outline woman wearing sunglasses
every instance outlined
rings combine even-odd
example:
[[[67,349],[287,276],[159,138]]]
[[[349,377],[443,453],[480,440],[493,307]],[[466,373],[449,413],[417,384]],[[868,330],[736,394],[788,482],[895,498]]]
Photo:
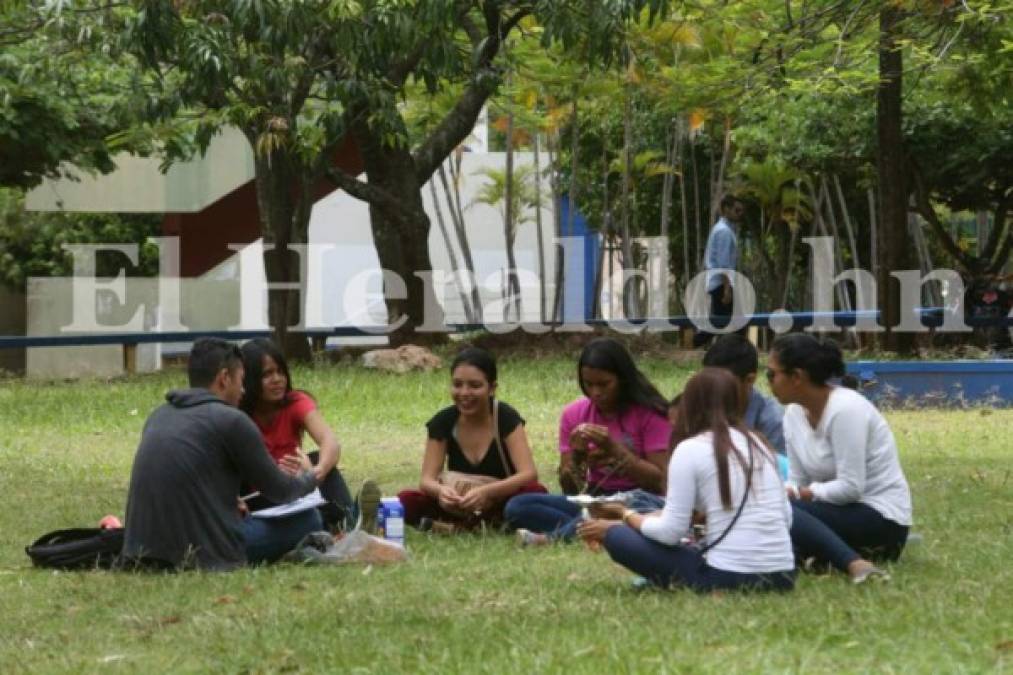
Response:
[[[781,336],[772,347],[766,373],[772,393],[786,406],[783,428],[790,462],[788,489],[793,508],[792,541],[801,561],[812,558],[848,574],[855,584],[873,577],[888,578],[887,573],[873,564],[872,560],[896,560],[903,550],[912,520],[910,491],[900,465],[896,442],[887,422],[871,402],[854,390],[829,383],[830,378],[844,376],[845,368],[840,348],[831,341],[820,341],[805,333]]]

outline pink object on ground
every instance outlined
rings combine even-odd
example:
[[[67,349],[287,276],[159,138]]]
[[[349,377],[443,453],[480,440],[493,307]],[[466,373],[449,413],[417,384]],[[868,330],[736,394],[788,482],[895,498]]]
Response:
[[[99,527],[102,529],[107,529],[122,528],[123,526],[119,518],[114,515],[107,515],[99,521]]]

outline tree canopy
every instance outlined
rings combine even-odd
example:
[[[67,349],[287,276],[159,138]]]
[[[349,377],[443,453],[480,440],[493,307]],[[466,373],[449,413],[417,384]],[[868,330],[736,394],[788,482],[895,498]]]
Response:
[[[684,281],[696,271],[717,200],[728,190],[752,197],[743,237],[745,260],[770,287],[759,295],[772,306],[805,304],[799,282],[806,269],[801,236],[823,232],[840,237],[840,264],[878,262],[881,275],[908,263],[907,254],[942,256],[969,277],[996,274],[1006,265],[1013,242],[1009,214],[1013,193],[1010,173],[1013,30],[1008,19],[1013,3],[937,0],[780,2],[663,1],[403,0],[137,0],[110,4],[53,1],[0,5],[12,28],[0,32],[0,139],[11,158],[0,170],[0,182],[24,186],[57,172],[62,160],[104,170],[115,148],[161,153],[169,163],[203,151],[224,126],[241,128],[255,152],[256,180],[270,282],[290,282],[300,275],[290,246],[305,243],[311,206],[322,190],[336,186],[369,204],[379,261],[408,284],[404,298],[388,286],[389,320],[403,319],[406,330],[421,325],[434,290],[416,273],[429,271],[429,218],[422,206],[421,189],[469,135],[482,107],[492,102],[492,116],[510,120],[508,146],[547,149],[555,199],[567,192],[593,225],[619,238],[625,260],[636,262],[629,240],[640,235],[660,233],[670,239],[673,267]],[[292,292],[272,293],[270,318],[281,339],[298,311]],[[336,150],[352,141],[366,178],[332,164]],[[971,235],[961,223],[969,218],[989,224]]]
[[[132,82],[136,68],[131,59],[114,56],[98,47],[114,27],[119,9],[105,8],[104,3],[83,1],[75,3],[31,0],[25,2],[0,2],[0,101],[0,186],[32,187],[45,178],[54,178],[65,174],[64,162],[82,169],[106,172],[113,170],[109,138],[135,123],[136,102]]]

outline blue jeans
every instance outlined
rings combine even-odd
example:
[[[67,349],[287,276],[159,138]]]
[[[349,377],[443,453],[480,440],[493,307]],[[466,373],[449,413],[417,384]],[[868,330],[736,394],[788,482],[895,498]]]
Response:
[[[305,535],[323,529],[323,522],[319,511],[314,508],[287,517],[270,519],[247,516],[243,521],[242,526],[248,565],[276,562],[286,553],[294,548]]]
[[[811,502],[792,500],[792,518],[791,537],[797,561],[802,561],[811,557],[822,563],[829,563],[838,570],[846,572],[849,564],[860,558],[894,560],[898,559],[905,545],[909,528],[886,518],[873,508],[861,503],[838,505],[825,502]]]
[[[523,528],[535,532],[547,534],[550,538],[568,541],[575,539],[577,526],[581,521],[581,507],[570,502],[565,495],[533,494],[522,494],[509,499],[504,510],[504,517],[508,525],[514,528]],[[647,513],[664,508],[664,498],[644,490],[637,489],[627,493],[626,505],[639,513]]]
[[[681,546],[668,546],[651,540],[627,525],[618,525],[608,530],[603,543],[605,548],[614,561],[660,587],[683,586],[699,592],[707,592],[717,590],[769,590],[788,591],[794,588],[795,570],[769,573],[743,573],[720,570],[709,566],[704,557],[696,548]]]
[[[324,525],[322,529],[341,530],[348,531],[354,528],[357,521],[358,511],[356,504],[339,469],[334,467],[325,477],[319,486],[321,496],[328,501],[319,507]],[[257,496],[248,500],[247,505],[253,512],[278,505],[261,496]],[[312,451],[307,455],[313,465],[319,464],[319,451]],[[252,492],[256,489],[249,485],[242,485],[241,494]]]

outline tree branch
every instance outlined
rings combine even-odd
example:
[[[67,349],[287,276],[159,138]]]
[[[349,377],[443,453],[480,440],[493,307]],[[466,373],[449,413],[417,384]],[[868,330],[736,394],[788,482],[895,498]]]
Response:
[[[477,47],[483,38],[483,34],[469,15],[465,14],[460,17],[459,22],[466,35],[467,35],[473,47]]]
[[[428,45],[428,35],[426,38],[420,41],[409,53],[403,60],[389,69],[386,75],[386,80],[399,89],[404,84],[408,77],[421,60]]]
[[[328,164],[324,169],[325,178],[341,189],[357,199],[364,201],[383,212],[386,217],[400,225],[407,225],[411,217],[400,205],[399,200],[385,190],[377,186],[361,181],[342,170]]]
[[[1005,237],[1002,245],[999,249],[996,256],[989,264],[989,272],[995,274],[999,273],[1004,266],[1013,250],[1013,227],[1008,225],[1005,229]]]
[[[975,266],[972,258],[961,250],[939,220],[938,216],[930,202],[919,170],[913,161],[909,161],[913,182],[915,201],[914,211],[920,214],[929,223],[930,227],[937,237],[945,250],[965,273],[973,275]]]
[[[508,34],[531,11],[526,8],[518,10],[501,24],[490,17],[487,10],[487,27],[491,31],[483,40],[480,54],[476,60],[475,72],[471,82],[453,107],[432,132],[419,146],[413,154],[417,178],[421,186],[429,179],[443,161],[471,132],[483,106],[499,85],[498,77],[491,72],[492,64]]]
[[[991,260],[999,246],[1002,237],[1005,231],[1005,218],[1009,203],[1009,196],[1001,193],[999,199],[994,216],[994,224],[992,230],[982,253],[982,257],[987,260]]]
[[[429,35],[422,37],[416,45],[409,51],[407,56],[388,70],[385,79],[396,87],[401,87],[422,59],[431,40]],[[465,22],[471,23],[472,28],[474,24],[466,17],[473,4],[472,0],[459,0],[455,12],[458,23],[463,25],[471,40],[472,38]]]
[[[999,273],[1005,265],[1013,248],[1013,223],[1007,222],[1007,215],[1010,204],[1010,196],[1008,195],[1001,199],[996,211],[992,234],[989,245],[986,249],[986,259],[988,263],[988,272],[993,273]],[[992,253],[988,254],[991,248]]]

